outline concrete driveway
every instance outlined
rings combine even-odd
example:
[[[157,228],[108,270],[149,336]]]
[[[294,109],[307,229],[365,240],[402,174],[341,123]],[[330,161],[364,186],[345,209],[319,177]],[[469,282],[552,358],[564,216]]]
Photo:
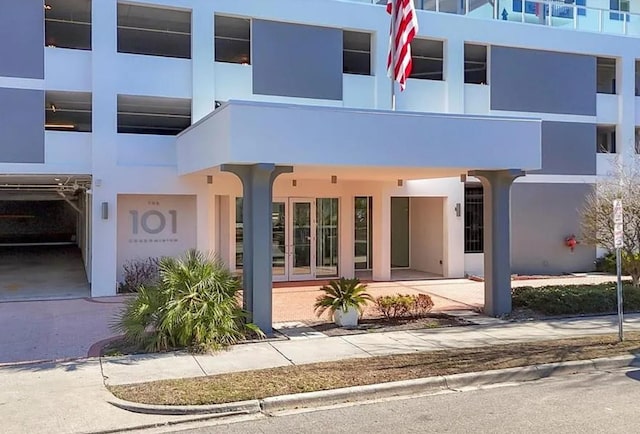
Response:
[[[85,271],[80,249],[74,246],[66,245],[47,245],[43,246],[0,246],[0,302],[11,301],[45,300],[90,297],[90,290]]]
[[[12,302],[0,303],[0,328],[2,335],[0,342],[0,363],[87,357],[88,351],[93,344],[114,335],[109,326],[115,314],[119,311],[123,297],[111,297],[96,299],[82,299]]]

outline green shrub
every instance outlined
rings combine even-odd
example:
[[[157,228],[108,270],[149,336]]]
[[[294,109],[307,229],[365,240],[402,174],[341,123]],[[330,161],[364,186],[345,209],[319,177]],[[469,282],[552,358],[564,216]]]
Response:
[[[596,259],[595,263],[596,271],[611,274],[617,274],[616,256],[615,252],[610,252]],[[622,252],[621,258],[622,260],[622,274],[625,276],[631,275],[632,269],[637,268],[637,264],[640,260],[637,254],[630,254],[626,252]]]
[[[391,319],[405,317],[421,317],[430,312],[433,306],[433,302],[430,296],[425,294],[414,295],[404,294],[394,294],[396,295],[381,296],[375,299],[376,310],[386,318]]]
[[[135,297],[126,301],[123,309],[111,327],[118,332],[123,333],[126,342],[149,351],[158,351],[176,348],[188,348],[196,350],[205,350],[216,349],[236,343],[244,339],[247,334],[252,333],[263,336],[262,332],[254,325],[246,323],[247,313],[240,308],[238,296],[240,282],[219,259],[191,249],[181,258],[162,258],[159,262],[159,282],[154,286],[141,286]]]
[[[595,263],[596,271],[601,272],[612,274],[616,274],[617,271],[616,266],[616,256],[614,252],[610,252],[596,259]]]
[[[535,287],[521,287],[512,289],[512,300],[514,308],[525,308],[546,315],[604,314],[617,312],[617,306],[616,283],[608,283],[592,285],[575,285]],[[640,288],[624,283],[623,292],[623,303],[625,311],[640,311]]]
[[[413,316],[419,317],[427,315],[433,308],[434,304],[430,296],[426,294],[420,294],[414,298],[414,303],[412,307]]]
[[[157,284],[159,280],[159,258],[150,258],[141,260],[139,259],[127,261],[123,266],[123,281],[118,284],[118,293],[128,293],[137,292],[140,287],[145,286],[153,286]]]

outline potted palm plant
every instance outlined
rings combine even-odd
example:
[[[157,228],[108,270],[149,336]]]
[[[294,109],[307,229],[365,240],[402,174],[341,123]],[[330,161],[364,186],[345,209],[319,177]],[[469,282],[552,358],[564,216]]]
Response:
[[[317,297],[314,307],[318,317],[328,311],[337,325],[341,327],[353,327],[357,325],[359,317],[362,313],[365,305],[374,299],[366,292],[366,285],[361,283],[358,278],[348,279],[343,277],[329,282],[329,284],[319,288],[325,293]]]

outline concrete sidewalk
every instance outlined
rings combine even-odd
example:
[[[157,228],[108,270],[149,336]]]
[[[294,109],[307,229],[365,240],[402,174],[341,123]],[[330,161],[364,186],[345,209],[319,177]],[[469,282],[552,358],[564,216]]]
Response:
[[[100,432],[192,420],[194,416],[158,416],[138,414],[119,409],[109,404],[110,396],[103,384],[121,384],[173,378],[194,377],[221,373],[358,357],[365,359],[377,355],[480,346],[617,332],[616,316],[510,323],[479,316],[470,312],[458,312],[463,316],[478,320],[482,325],[453,328],[376,333],[336,337],[325,337],[296,328],[287,328],[286,333],[292,335],[292,339],[236,345],[228,351],[212,355],[196,355],[176,353],[104,358],[61,363],[10,365],[0,367],[0,417],[3,433],[55,432],[59,433]],[[640,315],[627,315],[625,323],[625,330],[640,330]]]
[[[350,358],[365,358],[375,356],[447,349],[477,347],[510,343],[612,333],[617,333],[617,316],[611,316],[563,319],[514,323],[486,317],[470,312],[458,312],[459,315],[471,321],[484,323],[479,325],[445,328],[371,333],[329,337],[303,327],[279,328],[282,332],[294,336],[289,339],[237,345],[226,351],[211,355],[199,355],[184,353],[155,354],[102,358],[102,366],[106,384],[112,385],[142,382],[164,379],[195,377],[224,373],[338,360]],[[640,330],[640,314],[625,316],[625,330]]]

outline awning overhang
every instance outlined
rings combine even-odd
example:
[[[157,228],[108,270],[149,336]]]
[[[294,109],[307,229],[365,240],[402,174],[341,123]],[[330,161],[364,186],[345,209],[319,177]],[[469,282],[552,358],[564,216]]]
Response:
[[[532,170],[541,169],[541,120],[524,118],[404,112],[243,101],[229,101],[181,133],[177,138],[177,154],[178,170],[181,175],[196,173],[214,169],[223,164],[244,164],[267,163],[313,168],[332,167],[364,171],[377,168],[390,173],[403,170],[419,179],[426,170],[443,175],[463,173],[467,170],[492,170],[511,169]]]

